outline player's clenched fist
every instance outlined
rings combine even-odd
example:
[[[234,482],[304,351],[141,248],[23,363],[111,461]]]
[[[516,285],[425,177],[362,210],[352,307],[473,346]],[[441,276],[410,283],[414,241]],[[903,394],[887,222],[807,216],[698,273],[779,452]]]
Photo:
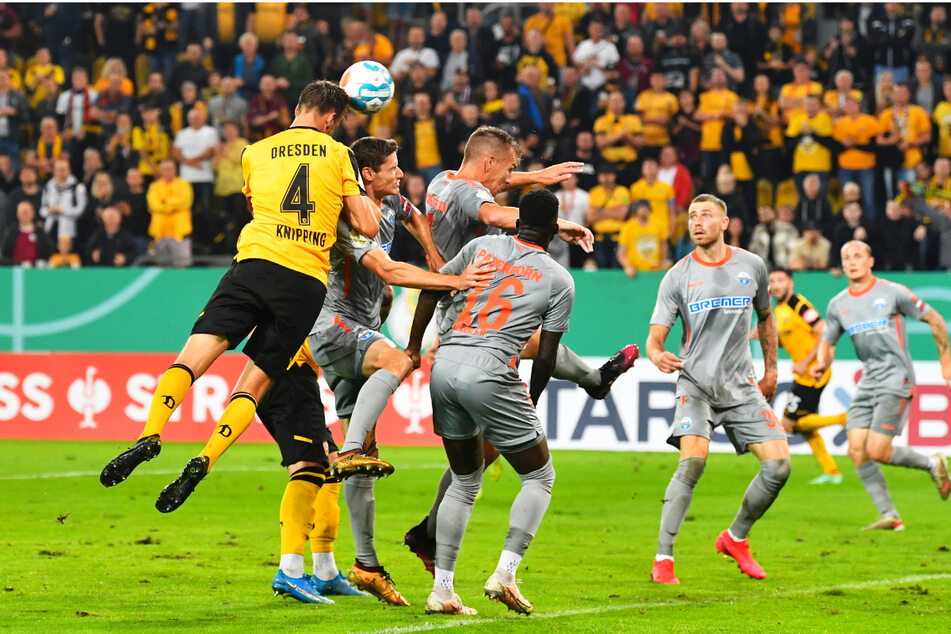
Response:
[[[668,351],[664,351],[653,358],[651,360],[663,373],[671,373],[678,370],[682,370],[684,366],[683,361],[673,353]]]

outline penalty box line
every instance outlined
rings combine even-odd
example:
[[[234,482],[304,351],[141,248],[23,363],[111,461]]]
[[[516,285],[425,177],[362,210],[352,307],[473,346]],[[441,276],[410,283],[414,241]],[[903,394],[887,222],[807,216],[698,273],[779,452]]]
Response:
[[[725,596],[712,599],[647,602],[569,610],[549,613],[534,613],[527,620],[518,616],[483,618],[472,618],[445,616],[445,621],[414,626],[367,630],[365,634],[404,634],[439,630],[459,627],[476,626],[515,621],[523,622],[536,621],[540,619],[554,619],[582,615],[589,615],[652,608],[684,607],[726,601],[731,602],[742,601],[748,597],[742,596]],[[891,579],[881,579],[862,582],[831,585],[826,587],[796,589],[759,595],[755,598],[779,599],[799,596],[816,595],[838,590],[860,590],[878,586],[899,585],[924,581],[951,579],[951,572],[925,575],[914,575]]]

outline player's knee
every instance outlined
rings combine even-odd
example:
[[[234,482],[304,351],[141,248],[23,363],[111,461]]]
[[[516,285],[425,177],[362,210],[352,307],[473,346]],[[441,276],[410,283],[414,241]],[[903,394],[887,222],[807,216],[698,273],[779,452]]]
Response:
[[[395,351],[396,353],[393,359],[391,372],[399,379],[402,381],[413,371],[413,365],[412,361],[408,355],[401,351]]]
[[[761,470],[763,476],[770,486],[777,490],[783,487],[791,473],[791,460],[788,458],[774,459],[762,461]]]
[[[549,456],[547,463],[542,467],[534,471],[523,474],[519,474],[520,479],[522,480],[523,486],[537,486],[549,494],[551,494],[555,478],[555,472],[552,460]]]
[[[696,486],[705,469],[706,459],[699,457],[688,457],[680,460],[678,466],[675,477],[692,488]]]
[[[453,498],[467,505],[474,505],[477,496],[481,487],[483,471],[483,469],[476,469],[473,473],[461,475],[451,471],[452,482],[446,493],[446,498]]]
[[[856,465],[864,463],[869,457],[864,446],[849,442],[848,453],[849,457]]]
[[[871,445],[866,448],[868,457],[878,462],[886,462],[890,459],[891,447],[886,445]]]

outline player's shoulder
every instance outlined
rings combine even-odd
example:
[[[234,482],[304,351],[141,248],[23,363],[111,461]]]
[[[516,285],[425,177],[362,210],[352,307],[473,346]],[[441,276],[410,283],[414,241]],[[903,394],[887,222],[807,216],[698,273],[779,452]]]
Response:
[[[829,302],[827,312],[830,313],[837,307],[843,303],[848,302],[851,297],[848,287],[841,291],[832,297]]]
[[[759,256],[745,249],[737,247],[730,247],[732,250],[733,256],[738,264],[750,266],[759,271],[765,273],[767,272],[767,268],[763,259]]]

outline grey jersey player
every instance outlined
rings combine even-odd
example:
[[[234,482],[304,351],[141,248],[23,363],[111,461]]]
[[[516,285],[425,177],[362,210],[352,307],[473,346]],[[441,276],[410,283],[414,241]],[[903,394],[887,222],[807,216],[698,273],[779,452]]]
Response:
[[[715,196],[703,194],[693,199],[688,210],[688,232],[697,248],[668,271],[660,285],[646,349],[652,362],[663,372],[681,371],[677,382],[676,405],[668,442],[680,449],[680,462],[664,497],[658,548],[651,576],[654,583],[679,584],[673,568],[673,543],[687,512],[697,482],[704,470],[713,428],[721,425],[739,454],[750,450],[760,461],[761,469],[750,485],[732,525],[718,536],[715,546],[720,553],[734,558],[742,572],[754,578],[764,578],[766,574],[750,553],[747,536],[754,522],[762,516],[778,495],[790,473],[789,450],[784,433],[768,401],[776,391],[777,334],[768,294],[766,269],[761,259],[743,250],[726,245],[722,236],[729,222],[725,203]],[[758,332],[766,367],[764,376],[757,384],[747,337],[753,309],[758,315]],[[683,321],[684,333],[679,356],[663,350],[668,333],[678,316]]]
[[[818,351],[816,364],[811,369],[812,376],[821,376],[833,361],[836,342],[847,332],[863,365],[863,374],[848,410],[846,427],[849,441],[849,454],[866,489],[880,513],[880,518],[865,529],[904,530],[904,524],[893,503],[879,463],[908,467],[929,472],[941,498],[947,500],[951,491],[946,457],[937,453],[929,457],[908,448],[893,446],[893,440],[902,433],[908,418],[909,402],[914,397],[915,375],[908,348],[906,318],[919,319],[930,325],[937,348],[944,380],[951,388],[951,355],[946,324],[942,316],[918,298],[906,287],[879,279],[871,273],[874,262],[870,248],[865,242],[849,241],[841,249],[843,271],[849,281],[849,287],[831,299],[826,312],[826,325]]]
[[[530,613],[534,607],[521,594],[514,574],[548,507],[555,475],[543,429],[533,406],[553,373],[561,334],[566,331],[574,294],[573,278],[544,251],[557,229],[558,199],[545,189],[529,192],[520,202],[518,236],[485,236],[468,243],[442,270],[448,274],[461,269],[469,260],[487,261],[495,273],[490,283],[441,301],[439,318],[441,342],[435,356],[430,385],[435,432],[442,437],[450,465],[451,483],[438,508],[433,590],[425,606],[428,613],[473,614],[453,591],[453,572],[465,529],[481,484],[484,461],[483,439],[491,443],[509,461],[522,480],[522,487],[511,508],[510,524],[498,566],[484,586],[485,595],[521,613]],[[533,368],[529,392],[518,376],[517,364],[521,347],[540,328],[539,345]],[[410,339],[419,341],[435,307],[436,295],[425,291],[420,297]]]
[[[355,540],[357,561],[347,577],[353,585],[395,605],[408,604],[392,584],[378,560],[373,542],[373,477],[392,473],[392,466],[376,457],[373,431],[389,397],[412,370],[411,359],[379,332],[381,304],[386,284],[427,289],[465,290],[491,278],[491,272],[472,265],[460,270],[460,275],[443,275],[391,260],[387,254],[396,221],[400,220],[418,238],[432,260],[439,262],[424,217],[397,194],[402,173],[397,164],[397,143],[368,136],[352,146],[369,198],[383,209],[378,238],[370,239],[342,224],[338,229],[338,240],[331,253],[332,270],[328,280],[328,300],[309,337],[311,352],[334,392],[338,411],[346,437],[340,453],[330,467],[332,474],[347,477],[344,487]],[[358,472],[369,474],[348,478]]]
[[[431,225],[437,250],[447,259],[455,257],[465,244],[476,237],[500,230],[514,231],[519,214],[516,208],[499,205],[493,197],[502,191],[535,183],[549,185],[565,180],[582,167],[580,163],[564,163],[534,172],[513,172],[520,158],[518,143],[506,131],[489,126],[481,126],[467,140],[462,164],[459,170],[439,173],[429,185],[426,198],[426,213]],[[631,343],[616,353],[599,369],[592,368],[565,345],[559,347],[553,377],[577,383],[594,399],[605,399],[617,377],[631,367],[639,354],[637,346]],[[450,480],[448,469],[443,475],[434,503],[427,518],[408,532],[404,541],[431,572],[435,545],[436,512]],[[566,241],[577,243],[589,252],[594,239],[589,230],[564,220],[558,220],[559,235]],[[521,359],[533,359],[538,348],[539,334],[535,333],[528,340],[520,354]],[[486,464],[491,464],[499,455],[488,443],[485,449]],[[407,350],[418,360],[419,351],[412,341]]]

